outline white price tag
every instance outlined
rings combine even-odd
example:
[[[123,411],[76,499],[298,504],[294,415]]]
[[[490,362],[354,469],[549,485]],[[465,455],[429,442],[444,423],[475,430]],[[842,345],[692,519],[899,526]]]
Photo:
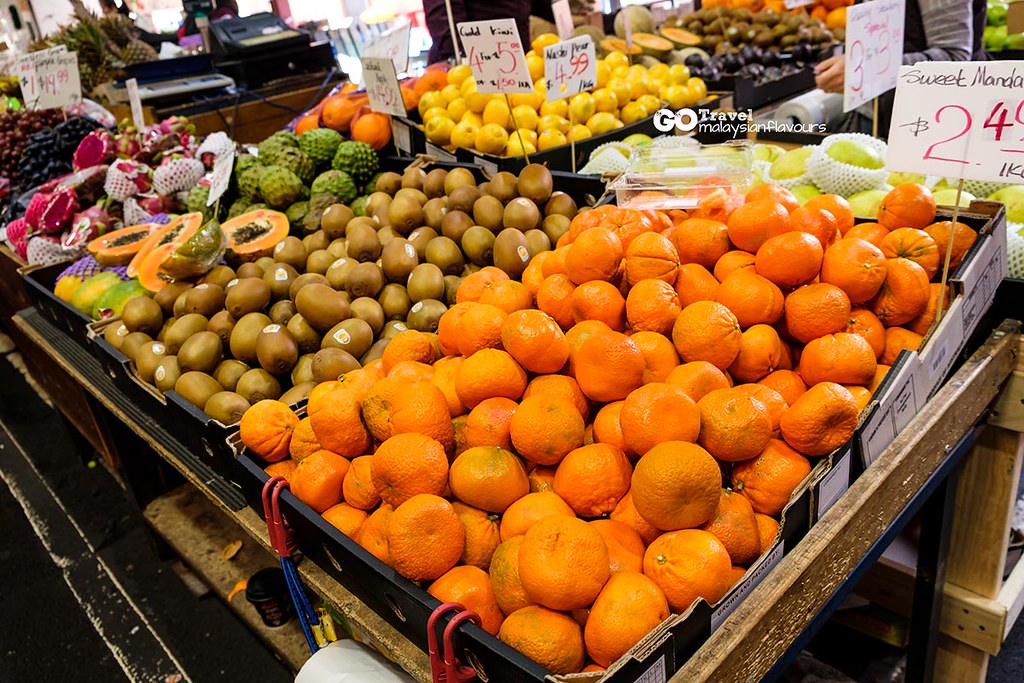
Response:
[[[412,154],[411,132],[408,126],[404,123],[392,118],[392,128],[393,138],[395,142],[396,148],[401,154]]]
[[[546,97],[549,102],[569,97],[596,87],[597,74],[595,49],[590,36],[585,35],[569,40],[560,42],[545,48],[545,69]]]
[[[396,74],[408,71],[411,24],[407,21],[385,33],[364,47],[363,52],[363,57],[380,57],[392,60]]]
[[[898,71],[902,61],[904,26],[905,0],[874,0],[865,3],[847,7],[845,58],[844,111],[853,110],[895,87]]]
[[[784,0],[784,7],[787,9],[794,9],[805,6],[813,4],[817,0]]]
[[[553,14],[559,37],[563,40],[569,39],[572,35],[575,28],[571,12],[570,5],[568,0],[556,0],[552,5]]]
[[[361,61],[363,72],[363,83],[367,93],[371,109],[376,112],[398,116],[406,116],[406,111],[401,90],[397,78],[394,65],[391,59],[382,57],[363,57]]]
[[[233,173],[235,156],[235,145],[224,132],[216,132],[207,137],[207,141],[214,136],[223,136],[224,150],[216,156],[214,161],[209,195],[207,201],[207,206],[213,206],[224,194],[229,188]]]
[[[502,93],[533,93],[533,84],[526,62],[524,48],[514,19],[499,19],[495,20],[459,23],[457,31],[478,87],[478,91],[485,94]]]
[[[138,84],[136,78],[131,78],[126,81],[126,85],[128,92],[133,122],[134,126],[141,132],[145,126],[144,114],[140,95],[138,89]]]
[[[63,45],[57,47],[19,56],[15,66],[26,108],[34,110],[55,108],[79,104],[82,99],[77,53],[69,53]]]
[[[1024,61],[996,61],[992,62],[924,62],[900,68],[889,136],[886,167],[891,171],[902,171],[950,178],[1024,184]]]

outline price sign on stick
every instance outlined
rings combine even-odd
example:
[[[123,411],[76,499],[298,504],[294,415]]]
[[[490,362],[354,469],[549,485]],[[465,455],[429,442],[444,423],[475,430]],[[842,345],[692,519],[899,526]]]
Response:
[[[533,83],[526,63],[525,54],[519,33],[514,19],[499,19],[495,20],[458,23],[458,34],[480,93],[488,94],[499,93],[533,93]]]
[[[364,47],[363,57],[380,57],[392,60],[396,74],[408,71],[409,57],[409,49],[411,26],[410,22],[403,22],[402,24],[384,34]]]
[[[853,110],[895,87],[898,70],[902,62],[905,4],[905,0],[874,0],[847,8],[845,55],[844,111]]]
[[[138,88],[138,84],[136,78],[131,78],[126,81],[126,85],[129,98],[132,117],[134,126],[141,132],[145,128],[144,112]]]
[[[590,36],[584,36],[561,42],[545,47],[545,79],[548,102],[569,97],[596,87],[597,74],[595,49]]]
[[[569,3],[569,0],[556,0],[552,5],[553,14],[559,37],[563,40],[569,39],[572,35],[574,30],[574,24]]]
[[[397,78],[394,65],[391,59],[382,57],[365,57],[361,60],[363,71],[363,79],[371,109],[376,112],[401,116],[405,116],[407,112],[403,101],[402,94]]]
[[[224,148],[221,152],[216,155],[214,161],[209,195],[207,201],[207,206],[212,206],[217,203],[227,190],[230,184],[234,167],[235,153],[235,145],[224,132],[216,132],[207,137],[207,143],[214,136],[223,136],[223,141],[216,146]]]
[[[892,171],[903,171],[950,178],[1024,184],[1024,61],[1000,61],[996,62],[924,62],[900,68],[888,141],[887,168]]]

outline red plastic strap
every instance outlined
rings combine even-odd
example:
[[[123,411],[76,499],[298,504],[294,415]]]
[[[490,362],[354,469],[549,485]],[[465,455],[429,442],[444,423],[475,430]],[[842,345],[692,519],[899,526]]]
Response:
[[[477,676],[476,671],[471,667],[463,665],[454,654],[455,649],[451,638],[460,625],[468,620],[478,625],[482,622],[477,612],[467,610],[459,613],[451,619],[444,632],[444,656],[446,679],[446,683],[464,683],[475,680]]]
[[[265,519],[267,524],[270,543],[272,547],[279,556],[285,558],[290,557],[295,548],[295,543],[291,531],[281,513],[279,500],[282,491],[288,487],[287,481],[283,477],[276,476],[270,478],[265,484],[262,491],[262,499]]]
[[[466,611],[461,604],[454,602],[440,604],[428,619],[427,626],[428,652],[430,659],[431,671],[433,683],[446,683],[447,679],[444,662],[441,650],[438,643],[436,622],[445,614],[452,611],[461,613]]]

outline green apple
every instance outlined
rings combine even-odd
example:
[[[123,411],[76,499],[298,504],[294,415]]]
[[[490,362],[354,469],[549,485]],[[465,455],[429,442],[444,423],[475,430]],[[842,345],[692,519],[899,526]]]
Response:
[[[946,188],[933,193],[933,197],[937,205],[948,206],[953,206],[956,202],[957,190],[954,188]],[[969,207],[972,200],[977,199],[974,195],[964,190],[961,194],[960,207]]]
[[[895,186],[906,183],[912,183],[924,185],[926,181],[925,175],[899,172],[893,172],[888,175],[887,182],[890,185]]]
[[[804,204],[810,199],[821,194],[820,189],[813,185],[802,185],[790,190],[802,206]]]
[[[877,217],[879,208],[884,198],[888,193],[886,190],[869,190],[856,193],[847,199],[855,216],[870,218],[874,220]]]
[[[650,144],[653,142],[652,138],[645,134],[638,133],[630,135],[623,139],[623,143],[624,143],[632,147]]]
[[[870,170],[876,170],[884,167],[884,160],[880,154],[873,149],[857,141],[844,139],[831,144],[826,151],[827,155],[838,162]]]
[[[1010,222],[1019,223],[1024,223],[1024,186],[1012,185],[1003,188],[995,192],[988,197],[989,200],[1001,202],[1005,204],[1007,212],[1007,218]]]
[[[754,147],[754,160],[759,161],[772,162],[785,153],[785,149],[777,145],[771,144],[756,144]]]
[[[814,149],[813,147],[803,147],[784,152],[773,162],[770,168],[770,174],[772,178],[782,180],[797,178],[805,174],[807,169],[807,162]]]

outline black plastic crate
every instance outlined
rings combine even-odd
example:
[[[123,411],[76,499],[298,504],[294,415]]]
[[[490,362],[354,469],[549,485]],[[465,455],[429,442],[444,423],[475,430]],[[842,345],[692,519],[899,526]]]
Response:
[[[70,265],[70,261],[48,266],[29,266],[18,270],[25,282],[25,289],[34,307],[53,325],[83,347],[87,345],[88,325],[93,319],[57,297],[53,290],[59,275]]]

